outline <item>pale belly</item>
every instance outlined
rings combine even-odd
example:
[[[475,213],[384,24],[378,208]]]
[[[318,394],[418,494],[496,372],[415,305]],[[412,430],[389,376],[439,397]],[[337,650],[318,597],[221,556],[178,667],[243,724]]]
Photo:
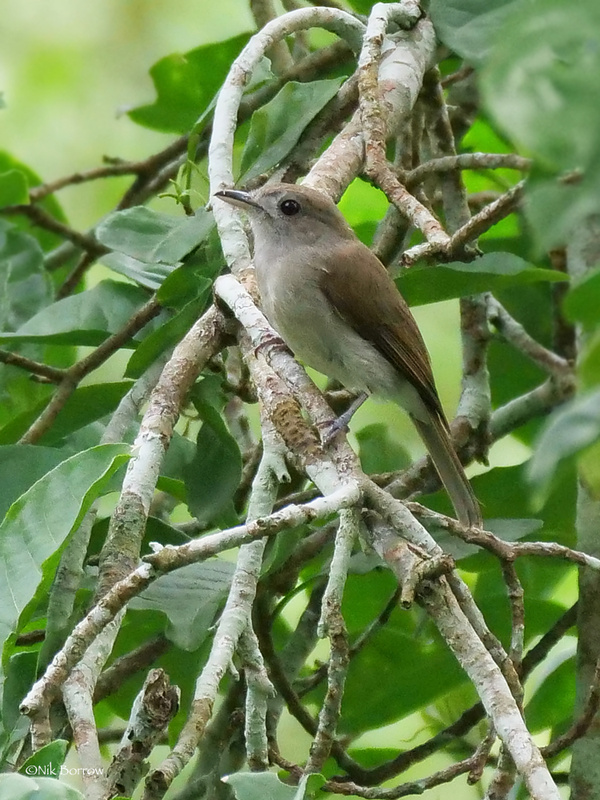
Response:
[[[272,325],[297,357],[307,365],[328,376],[337,380],[350,390],[378,395],[399,404],[416,417],[428,419],[422,401],[417,392],[383,356],[374,346],[360,336],[334,311],[320,289],[310,281],[296,282],[287,282],[283,293],[279,285],[276,299],[268,285],[260,287],[264,312]]]

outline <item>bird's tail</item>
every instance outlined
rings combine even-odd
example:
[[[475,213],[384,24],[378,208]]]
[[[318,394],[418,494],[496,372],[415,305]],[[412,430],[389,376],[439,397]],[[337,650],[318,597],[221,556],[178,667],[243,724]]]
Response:
[[[458,520],[465,526],[482,527],[482,517],[478,502],[453,445],[446,420],[434,411],[428,409],[428,420],[425,422],[411,415],[412,420],[424,443],[454,507]]]

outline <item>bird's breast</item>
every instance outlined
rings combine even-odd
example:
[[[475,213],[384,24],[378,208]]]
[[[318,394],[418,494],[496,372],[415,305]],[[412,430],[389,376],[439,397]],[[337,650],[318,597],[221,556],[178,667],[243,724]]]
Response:
[[[274,256],[261,261],[259,253],[255,258],[257,278],[263,309],[269,321],[297,357],[307,365],[326,375],[339,381],[348,389],[376,394],[398,402],[412,412],[420,410],[421,404],[415,391],[373,345],[357,333],[333,308],[321,288],[321,276],[319,268],[305,260],[297,263],[304,255],[300,252],[286,254],[285,258]]]

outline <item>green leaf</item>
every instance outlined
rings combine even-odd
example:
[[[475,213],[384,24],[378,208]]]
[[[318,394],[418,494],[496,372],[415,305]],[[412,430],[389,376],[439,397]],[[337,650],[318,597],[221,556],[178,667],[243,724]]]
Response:
[[[210,294],[211,282],[206,279],[205,291],[198,297],[188,303],[176,314],[159,328],[149,334],[133,353],[127,365],[126,372],[126,377],[137,378],[152,364],[164,350],[177,344],[200,316],[206,307]]]
[[[157,293],[157,299],[163,306],[177,308],[182,304],[201,296],[205,296],[207,291],[212,285],[213,274],[209,276],[200,273],[187,261],[183,265],[175,269],[165,280]],[[210,266],[207,272],[214,273]]]
[[[69,744],[68,740],[60,739],[56,739],[49,744],[43,747],[27,759],[19,771],[20,773],[28,776],[37,775],[57,777],[60,773],[60,768],[65,760]]]
[[[468,680],[453,656],[431,625],[421,625],[416,616],[398,610],[394,612],[383,630],[374,634],[369,643],[353,658],[347,677],[340,722],[340,733],[353,735],[394,722],[418,710]],[[349,580],[364,581],[368,576],[353,576]],[[402,684],[402,692],[396,691],[399,678]],[[428,677],[427,681],[422,680],[425,673]],[[344,606],[349,602],[344,596]],[[308,696],[314,699],[312,691]]]
[[[214,622],[219,609],[224,602],[228,594],[234,569],[234,563],[214,559],[207,563],[193,564],[161,577],[130,603],[131,608],[135,610],[153,610],[163,612],[170,622],[165,635],[183,650],[194,651],[200,646],[207,636]]]
[[[112,252],[102,256],[101,263],[115,272],[128,278],[135,283],[152,291],[158,290],[166,279],[171,275],[174,270],[174,266],[160,263],[158,264],[149,264],[120,252]]]
[[[78,387],[65,403],[52,426],[42,437],[41,443],[54,446],[60,444],[65,437],[113,411],[127,391],[131,388],[132,381],[126,380],[120,382],[82,386]],[[16,442],[45,408],[47,403],[43,401],[32,408],[15,417],[0,430],[0,445],[7,445]]]
[[[375,423],[364,427],[355,434],[359,445],[359,456],[363,470],[368,474],[378,473],[404,469],[410,465],[412,459],[406,449],[390,436],[389,426],[383,423]]]
[[[429,12],[439,39],[456,53],[475,65],[485,60],[498,35],[498,31],[520,0],[496,0],[492,3],[487,0],[431,0]]]
[[[44,269],[42,249],[35,239],[4,220],[0,220],[0,284],[2,288],[0,295],[0,331],[14,331],[51,302],[52,296],[51,284]]]
[[[472,483],[486,518],[501,520],[509,508],[511,513],[518,520],[532,516],[533,501],[531,484],[526,476],[531,465],[527,462],[515,466],[499,468],[495,468],[473,479]],[[576,496],[576,478],[575,469],[565,472],[564,479],[548,497],[542,508],[536,508],[535,519],[540,519],[545,523],[541,535],[536,531],[535,538],[552,539],[569,546],[574,546],[574,516]],[[502,531],[498,529],[501,536]]]
[[[43,309],[19,328],[15,333],[0,333],[0,341],[13,342],[50,342],[71,345],[100,345],[110,334],[119,330],[148,299],[147,292],[138,287],[121,282],[105,280],[91,289],[62,299]],[[133,346],[131,342],[123,346]]]
[[[586,272],[586,274],[573,282],[563,302],[563,310],[566,317],[569,321],[582,323],[587,329],[597,327],[600,320],[599,314],[600,304],[600,267]]]
[[[580,180],[563,182],[558,180],[554,174],[549,177],[532,173],[528,182],[524,207],[526,216],[535,238],[535,244],[540,252],[545,252],[570,240],[577,229],[589,216],[597,213],[598,206],[597,200],[600,189],[600,170],[595,166],[589,169]],[[552,220],[552,224],[548,225],[548,220]]]
[[[6,677],[2,694],[0,709],[0,771],[6,763],[12,763],[11,752],[13,748],[20,750],[20,744],[29,734],[29,720],[20,713],[20,704],[36,679],[38,663],[38,652],[34,650],[26,652],[18,652],[8,658]]]
[[[548,248],[567,239],[588,214],[596,211],[600,179],[600,144],[596,133],[600,126],[600,104],[592,102],[600,93],[600,7],[595,0],[582,0],[572,7],[559,0],[533,0],[517,4],[499,35],[496,46],[479,78],[484,100],[498,127],[520,146],[538,160],[538,168],[532,175],[525,210],[541,247]],[[558,173],[581,170],[582,180],[560,183],[556,180]]]
[[[297,796],[299,787],[294,787],[283,784],[274,773],[266,772],[239,772],[223,777],[223,781],[232,787],[237,800],[300,800],[304,795]]]
[[[160,60],[151,67],[150,72],[158,97],[154,103],[132,109],[128,113],[133,121],[145,127],[166,132],[182,134],[188,131],[209,104],[226,77],[232,62],[237,56],[249,39],[249,34],[242,34],[230,39],[202,46],[182,54],[172,54]]]
[[[511,253],[491,252],[470,263],[454,262],[434,267],[414,267],[404,271],[396,281],[399,289],[409,304],[415,306],[488,291],[496,292],[509,287],[539,282],[552,282],[569,280],[565,274],[551,270],[533,267],[529,262]]]
[[[207,639],[204,645],[193,652],[183,650],[173,645],[160,657],[156,665],[164,669],[170,677],[172,683],[178,686],[182,693],[180,711],[169,727],[169,735],[171,744],[186,720],[194,694],[196,679],[206,662],[211,639]],[[111,661],[130,653],[138,647],[147,644],[148,640],[164,633],[167,622],[164,614],[154,611],[135,611],[128,609],[111,654]],[[130,717],[132,705],[146,677],[144,671],[138,671],[122,684],[117,692],[103,701],[109,710],[105,724],[98,721],[98,726],[114,724],[114,712],[126,720]],[[97,718],[102,706],[96,706],[95,710]]]
[[[121,444],[99,446],[78,454],[64,461],[41,478],[13,503],[0,525],[0,641],[5,642],[5,654],[7,638],[18,631],[22,616],[29,605],[52,579],[57,565],[58,553],[70,532],[76,529],[95,498],[101,493],[109,478],[129,458],[129,447]]]
[[[0,800],[84,800],[83,795],[78,791],[67,784],[53,778],[35,777],[29,777],[16,773],[0,775]]]
[[[468,682],[454,658],[431,624],[426,622],[420,615],[395,608],[384,627],[373,634],[352,660],[348,673],[339,728],[340,734],[354,736],[399,720],[458,686]],[[342,611],[350,637],[360,636],[385,608],[398,585],[390,570],[372,569],[364,575],[354,571],[350,574],[344,588]],[[306,702],[320,704],[323,698],[324,685],[306,695]],[[398,691],[398,680],[402,685],[402,691]]]
[[[34,238],[44,251],[48,251],[62,243],[63,239],[57,234],[36,226],[25,216],[12,217],[16,228]],[[16,170],[24,176],[28,187],[35,187],[42,183],[41,177],[27,165],[6,151],[0,150],[0,174]],[[39,205],[59,221],[66,222],[66,217],[61,206],[54,195],[49,195],[41,200]]]
[[[308,125],[325,105],[335,96],[345,79],[337,78],[306,83],[288,82],[272,100],[252,115],[251,125],[242,156],[240,182],[245,183],[270,169],[281,161],[293,148]]]
[[[28,204],[29,202],[28,182],[25,174],[20,170],[15,169],[0,173],[0,207],[9,205]]]
[[[558,729],[562,732],[572,720],[576,697],[575,660],[574,656],[565,658],[565,652],[556,655],[554,661],[558,658],[562,660],[547,676],[532,696],[526,707],[526,717],[529,730],[535,734],[548,729],[554,730]],[[546,669],[550,666],[547,661],[543,663]]]
[[[577,370],[580,381],[580,389],[583,391],[596,387],[600,384],[600,328],[594,334],[587,338],[578,358]]]
[[[233,498],[241,477],[242,467],[242,459],[237,442],[229,432],[218,410],[213,404],[214,400],[210,395],[214,392],[220,393],[217,382],[205,377],[203,381],[195,387],[194,403],[203,421],[197,439],[194,460],[183,468],[183,474],[186,485],[190,512],[203,523],[235,524],[238,520],[233,509]]]
[[[537,489],[540,497],[545,497],[549,491],[552,479],[561,461],[571,458],[596,442],[600,437],[600,389],[573,399],[551,415],[544,427],[535,449],[529,468],[529,479]]]
[[[103,245],[140,261],[152,264],[162,263],[174,265],[179,262],[209,235],[214,226],[214,220],[211,213],[201,208],[192,216],[175,216],[157,212],[144,206],[137,206],[133,208],[115,212],[102,221],[96,231],[97,238]]]
[[[600,106],[589,101],[600,93],[600,48],[596,45],[600,34],[600,6],[593,0],[582,0],[570,8],[561,0],[532,0],[526,3],[516,3],[488,63],[482,73],[482,87],[486,101],[498,125],[514,140],[557,170],[586,169],[592,164],[597,171],[600,148],[596,132],[600,126]]]
[[[4,517],[10,505],[40,478],[64,460],[64,454],[55,448],[24,444],[0,446],[0,485],[2,489],[0,496],[0,520]]]
[[[546,373],[523,354],[511,345],[499,337],[493,337],[489,343],[488,354],[491,394],[495,408],[499,408],[519,396],[536,388],[547,378]],[[554,284],[543,282],[510,287],[496,292],[496,297],[515,319],[521,323],[532,337],[548,348],[553,349],[553,335],[551,323],[554,305],[553,294]],[[541,417],[531,419],[512,434],[530,447],[538,434],[543,421]]]

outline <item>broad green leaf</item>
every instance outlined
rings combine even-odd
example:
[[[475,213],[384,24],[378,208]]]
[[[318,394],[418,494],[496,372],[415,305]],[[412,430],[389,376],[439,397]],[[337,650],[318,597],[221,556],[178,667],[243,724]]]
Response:
[[[576,685],[575,674],[575,658],[563,652],[556,655],[561,661],[544,680],[526,705],[525,714],[529,730],[534,734],[548,729],[564,733],[565,728],[572,723],[575,704]]]
[[[274,773],[266,772],[239,772],[225,776],[222,780],[233,788],[237,800],[301,800],[305,794],[297,796],[297,792],[300,787],[293,787],[283,783],[279,779]]]
[[[425,622],[420,614],[394,608],[384,628],[374,634],[351,662],[347,678],[339,730],[341,734],[353,735],[397,721],[467,681],[456,661],[431,624]],[[372,569],[364,575],[354,571],[350,574],[344,588],[342,610],[351,640],[360,635],[381,614],[396,590],[397,584],[390,570]],[[306,700],[311,703],[322,703],[324,685],[306,695]],[[398,684],[403,686],[401,693],[397,690]],[[428,680],[422,681],[423,674],[427,674]]]
[[[112,252],[103,256],[101,260],[104,265],[115,272],[128,278],[140,286],[155,291],[160,288],[165,279],[172,274],[174,266],[160,263],[154,264],[149,264],[120,252]]]
[[[352,570],[344,588],[343,603],[343,615],[350,637],[359,636],[365,629],[384,609],[397,588],[397,583],[389,569],[373,569],[363,573]],[[356,554],[352,558],[353,562],[358,557],[365,554]],[[324,563],[327,570],[329,564],[329,557]]]
[[[571,8],[560,0],[532,0],[526,3],[516,3],[482,74],[481,84],[486,102],[500,128],[521,145],[557,170],[588,169],[593,163],[595,172],[599,167],[600,147],[595,132],[600,126],[600,106],[592,100],[600,94],[600,48],[596,45],[600,34],[600,6],[593,0],[581,0]]]
[[[211,285],[210,281],[206,280],[205,292],[188,303],[177,313],[160,327],[148,335],[133,353],[127,365],[126,372],[127,377],[137,378],[149,367],[164,350],[177,344],[200,316],[206,307],[209,296]]]
[[[43,254],[39,244],[35,239],[4,220],[0,220],[0,331],[7,332],[14,331],[51,302],[52,294],[51,284],[43,266]]]
[[[199,647],[207,636],[213,624],[218,611],[228,594],[234,569],[234,563],[212,559],[210,562],[193,564],[161,577],[130,603],[132,610],[153,610],[163,612],[170,622],[166,632],[169,639],[183,650],[194,651]]]
[[[579,473],[590,494],[596,498],[600,498],[600,438],[582,453],[578,458]]]
[[[4,642],[6,654],[8,637],[18,631],[21,617],[27,608],[54,576],[59,551],[68,536],[78,525],[93,501],[102,491],[109,478],[129,456],[129,447],[121,444],[99,446],[78,454],[64,461],[41,478],[12,504],[0,525],[0,641]]]
[[[20,769],[19,772],[28,776],[35,775],[40,775],[58,777],[60,773],[60,768],[64,762],[69,745],[69,741],[62,739],[56,739],[30,756]]]
[[[556,246],[561,246],[572,238],[577,229],[591,215],[596,215],[598,208],[597,198],[600,191],[600,162],[584,173],[581,180],[561,181],[553,174],[546,176],[534,174],[529,178],[524,208],[529,224],[535,237],[536,246],[540,252],[545,252]],[[552,224],[548,224],[548,220],[552,220]]]
[[[363,470],[368,474],[385,472],[403,469],[410,465],[411,457],[403,446],[391,438],[388,426],[383,423],[375,423],[364,427],[355,434],[359,445],[359,456]]]
[[[600,384],[600,327],[595,333],[591,335],[586,339],[578,357],[577,371],[579,376],[580,390],[583,391],[593,388]]]
[[[494,0],[490,4],[489,0],[431,0],[429,10],[437,35],[448,47],[471,63],[478,64],[485,59],[498,36],[498,31],[520,0]]]
[[[242,460],[237,442],[229,432],[220,413],[220,409],[224,401],[220,387],[219,379],[205,377],[201,383],[196,385],[192,399],[203,421],[196,442],[196,450],[193,460],[183,468],[183,474],[186,485],[190,512],[203,523],[234,524],[238,521],[233,508],[233,498],[241,477],[242,467]]]
[[[8,171],[0,173],[0,207],[19,204],[29,204],[28,184],[26,176],[23,172],[17,169],[13,169]]]
[[[404,271],[397,280],[398,287],[409,304],[415,306],[488,291],[499,291],[508,287],[540,282],[552,282],[569,280],[564,273],[534,267],[522,258],[511,253],[494,252],[485,254],[472,263],[454,262],[434,267],[414,267]]]
[[[232,63],[248,40],[249,34],[242,34],[227,40],[202,46],[182,54],[172,54],[156,62],[149,71],[158,97],[154,103],[134,108],[128,112],[131,119],[142,126],[166,132],[182,134],[187,132],[209,104],[223,82]]]
[[[38,239],[26,232],[27,226],[18,226],[0,219],[0,335],[3,331],[9,335],[54,301],[52,282],[44,267],[43,256]],[[25,370],[10,365],[0,363],[0,426],[17,414],[47,397],[51,391],[49,386],[33,381]],[[67,367],[73,363],[75,353],[73,348],[62,348],[60,352],[54,346],[34,344],[16,344],[12,341],[10,349],[35,361]],[[0,166],[4,155],[0,153]]]
[[[510,402],[516,397],[532,390],[545,381],[547,375],[541,368],[513,346],[498,337],[493,337],[488,346],[488,363],[490,375],[491,396],[495,408],[499,408]],[[554,312],[553,290],[557,288],[555,284],[544,282],[514,286],[494,292],[496,297],[515,319],[519,321],[532,337],[548,348],[553,349],[553,332],[551,323]],[[539,415],[531,419],[524,425],[515,430],[513,435],[530,447],[538,434],[543,420]]]
[[[114,410],[127,391],[131,388],[132,381],[127,380],[118,382],[103,384],[94,384],[78,387],[65,403],[51,428],[43,436],[41,440],[43,444],[56,446],[68,435],[103,417]],[[0,445],[14,443],[21,437],[46,406],[45,401],[17,416],[0,430]]]
[[[196,443],[196,454],[193,460],[185,470],[184,475],[190,512],[203,523],[218,522],[225,524],[236,522],[232,501],[240,479],[242,466],[241,455],[235,439],[229,433],[219,414],[213,408],[212,412],[207,410],[203,412],[204,422],[199,432]]]
[[[0,364],[0,428],[11,422],[14,417],[26,411],[38,403],[47,401],[48,397],[52,394],[54,387],[49,384],[33,381],[27,372],[15,366]],[[33,358],[35,360],[44,361],[45,347],[38,345],[21,345],[14,348],[22,355]],[[56,364],[56,360],[49,355],[46,362]],[[70,349],[64,348],[65,352]]]
[[[154,264],[161,263],[173,265],[179,262],[209,235],[214,226],[212,214],[201,208],[192,216],[175,216],[157,212],[144,206],[137,206],[133,208],[115,212],[102,221],[96,231],[97,238],[105,246],[143,262]]]
[[[157,299],[163,306],[180,309],[190,301],[206,294],[207,289],[212,286],[213,280],[222,267],[222,261],[218,264],[204,261],[201,265],[195,264],[196,258],[194,257],[177,268],[167,277],[157,293]]]
[[[100,345],[110,334],[119,330],[148,298],[148,293],[140,288],[126,283],[106,280],[91,289],[62,299],[46,307],[25,323],[14,333],[0,333],[0,341],[11,342],[51,342],[70,345]],[[131,341],[123,346],[133,347]]]
[[[600,267],[588,272],[581,278],[573,282],[564,300],[563,310],[568,320],[581,323],[588,329],[597,327],[600,322]]]
[[[468,680],[450,651],[430,624],[423,625],[417,616],[398,609],[393,612],[384,629],[375,633],[364,648],[352,660],[347,677],[339,729],[341,734],[355,735],[369,729],[375,729],[403,718]],[[323,687],[307,696],[313,700],[322,698]],[[368,576],[350,576],[357,582],[366,580]],[[344,593],[344,609],[349,601]],[[402,685],[402,692],[397,691],[398,685]],[[422,680],[425,673],[428,677],[427,681]]]
[[[30,777],[16,773],[0,774],[0,800],[84,800],[83,795],[78,791],[67,784],[53,778],[41,777]]]
[[[37,241],[44,251],[48,251],[62,243],[63,239],[58,235],[43,228],[33,225],[26,216],[15,216],[11,220],[21,232],[29,234]],[[35,187],[43,182],[40,176],[26,164],[22,162],[6,151],[0,150],[0,174],[15,170],[22,174],[28,187]],[[61,206],[54,195],[49,195],[39,202],[41,207],[61,222],[67,221]]]
[[[576,397],[551,415],[546,423],[536,446],[529,468],[529,478],[541,497],[545,497],[549,490],[552,479],[559,465],[563,460],[571,458],[596,442],[600,437],[600,389]]]
[[[302,133],[318,113],[338,92],[344,77],[307,83],[288,82],[272,100],[252,115],[251,125],[242,156],[240,182],[245,183],[270,169],[286,157],[297,143]]]
[[[20,749],[20,743],[29,735],[29,720],[20,713],[20,706],[23,699],[37,678],[38,654],[36,650],[26,652],[18,652],[8,658],[5,681],[1,698],[0,713],[0,772],[6,762],[11,760],[11,750]]]
[[[201,647],[192,652],[180,649],[171,643],[168,649],[159,659],[155,666],[159,666],[167,672],[172,683],[178,686],[182,693],[179,713],[169,727],[169,737],[171,746],[187,718],[194,693],[196,679],[205,665],[212,637],[209,637]],[[156,611],[135,611],[128,609],[111,654],[111,661],[128,654],[158,635],[164,634],[165,628],[169,623],[164,614]],[[102,723],[98,718],[98,711],[102,711],[100,706],[94,707],[99,726],[114,724],[114,713],[118,714],[126,721],[130,716],[133,702],[141,688],[146,675],[145,671],[138,671],[122,684],[117,693],[110,696],[103,704],[108,710],[106,722]]]
[[[525,209],[541,246],[546,248],[571,236],[575,228],[588,214],[596,211],[600,177],[600,146],[596,132],[600,126],[600,105],[594,101],[600,95],[600,7],[595,0],[582,0],[572,7],[559,0],[532,0],[517,4],[500,33],[497,42],[481,75],[480,83],[484,100],[498,127],[539,161],[539,168],[532,176]],[[556,175],[574,170],[582,171],[582,179],[558,184]]]
[[[549,630],[566,610],[565,606],[552,599],[557,585],[564,584],[569,572],[574,572],[573,566],[554,559],[519,559],[517,569],[524,590],[525,616],[525,644],[534,643],[537,637]],[[477,576],[473,592],[474,598],[491,630],[508,647],[511,634],[511,615],[506,586],[496,559],[487,553],[472,557],[472,563],[478,567],[472,570]]]
[[[0,446],[0,485],[2,489],[0,496],[0,520],[4,517],[10,505],[30,487],[36,481],[64,460],[64,456],[56,448],[22,444]]]
[[[574,515],[576,495],[576,475],[574,469],[567,471],[561,484],[550,494],[541,508],[534,504],[532,487],[527,478],[530,462],[513,466],[493,469],[471,480],[486,518],[499,520],[506,516],[508,508],[517,521],[529,518],[543,521],[544,527],[541,532],[535,531],[535,539],[552,539],[569,546],[574,546]],[[502,536],[502,531],[498,528],[498,534]],[[510,519],[505,522],[510,525]]]

